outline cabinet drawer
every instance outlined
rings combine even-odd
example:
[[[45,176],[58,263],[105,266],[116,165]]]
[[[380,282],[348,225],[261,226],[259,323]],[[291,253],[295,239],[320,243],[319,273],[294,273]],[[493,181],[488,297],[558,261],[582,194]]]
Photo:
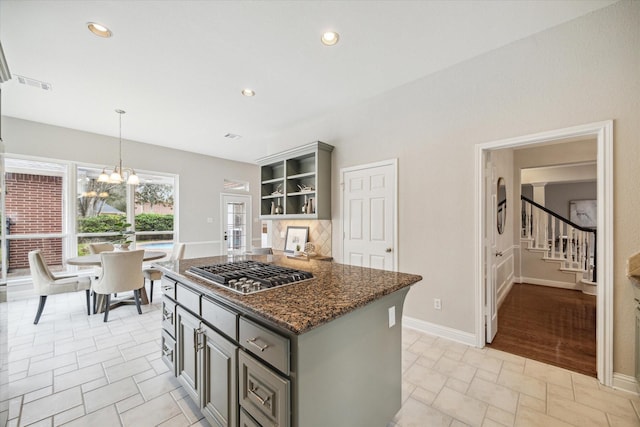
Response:
[[[238,314],[226,308],[215,302],[203,297],[201,301],[202,316],[203,320],[216,328],[234,340],[237,340],[237,322]]]
[[[240,427],[261,427],[244,409],[240,409]]]
[[[282,336],[242,317],[239,323],[239,343],[249,351],[281,371],[287,375],[289,374],[289,360],[290,344],[289,339]]]
[[[171,300],[165,296],[163,296],[162,303],[162,328],[175,338],[176,329],[175,328],[175,311],[176,303]]]
[[[263,427],[288,427],[290,423],[290,382],[263,365],[244,351],[238,351],[240,385],[239,389],[240,405]]]
[[[176,292],[175,288],[177,283],[173,280],[164,275],[163,274],[161,281],[161,289],[164,295],[165,295],[175,300],[176,298]]]
[[[184,307],[196,314],[200,316],[200,294],[194,292],[182,285],[183,284],[178,283],[176,287],[176,299],[179,304]]]
[[[166,365],[167,365],[175,377],[176,374],[176,366],[175,362],[176,350],[176,342],[164,329],[161,333],[161,342],[162,359]]]

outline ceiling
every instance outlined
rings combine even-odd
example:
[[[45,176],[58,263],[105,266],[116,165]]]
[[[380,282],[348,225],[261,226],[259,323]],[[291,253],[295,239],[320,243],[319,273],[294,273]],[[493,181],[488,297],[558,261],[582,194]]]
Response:
[[[2,85],[3,115],[112,136],[118,136],[118,117],[114,109],[127,110],[122,120],[123,138],[251,163],[268,152],[267,140],[285,129],[313,120],[497,48],[614,3],[616,0],[496,1],[36,1],[4,0],[0,1],[0,37],[13,79]],[[105,25],[114,33],[110,39],[99,38],[88,31],[85,24],[91,20]],[[320,44],[320,35],[328,29],[340,33],[340,42],[331,48]],[[51,91],[17,83],[16,74],[51,84]],[[241,96],[241,89],[248,87],[256,91],[255,97]],[[227,132],[243,136],[233,140],[224,137]]]

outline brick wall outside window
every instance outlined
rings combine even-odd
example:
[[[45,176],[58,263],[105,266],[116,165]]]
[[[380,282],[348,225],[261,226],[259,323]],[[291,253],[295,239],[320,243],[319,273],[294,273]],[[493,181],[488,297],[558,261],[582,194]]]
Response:
[[[10,221],[10,235],[28,234],[61,233],[63,221],[63,198],[62,177],[16,173],[8,173],[5,180],[6,188],[5,204],[7,217]],[[9,270],[29,267],[28,262],[28,252],[35,249],[42,249],[48,264],[55,265],[62,265],[62,238],[52,238],[49,239],[11,240],[9,244],[8,263]]]

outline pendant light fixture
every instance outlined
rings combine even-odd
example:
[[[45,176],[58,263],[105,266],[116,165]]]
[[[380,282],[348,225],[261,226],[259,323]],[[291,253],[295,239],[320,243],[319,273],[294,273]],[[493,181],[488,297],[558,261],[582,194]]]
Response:
[[[112,172],[109,175],[105,167],[96,181],[100,182],[119,184],[126,180],[127,185],[138,185],[140,181],[133,168],[123,168],[122,163],[122,115],[126,113],[124,110],[116,109],[115,111],[119,116],[119,164],[115,166]]]

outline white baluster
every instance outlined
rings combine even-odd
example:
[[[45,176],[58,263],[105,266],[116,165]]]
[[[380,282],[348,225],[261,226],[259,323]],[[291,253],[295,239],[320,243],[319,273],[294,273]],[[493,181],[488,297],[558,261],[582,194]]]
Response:
[[[550,256],[552,259],[555,258],[555,238],[556,234],[555,231],[558,219],[554,217],[551,218],[552,223],[551,234],[551,254]]]
[[[574,253],[573,246],[574,231],[573,227],[569,226],[568,229],[569,229],[567,235],[567,259],[569,263],[570,267],[572,265],[573,261],[573,257]]]

